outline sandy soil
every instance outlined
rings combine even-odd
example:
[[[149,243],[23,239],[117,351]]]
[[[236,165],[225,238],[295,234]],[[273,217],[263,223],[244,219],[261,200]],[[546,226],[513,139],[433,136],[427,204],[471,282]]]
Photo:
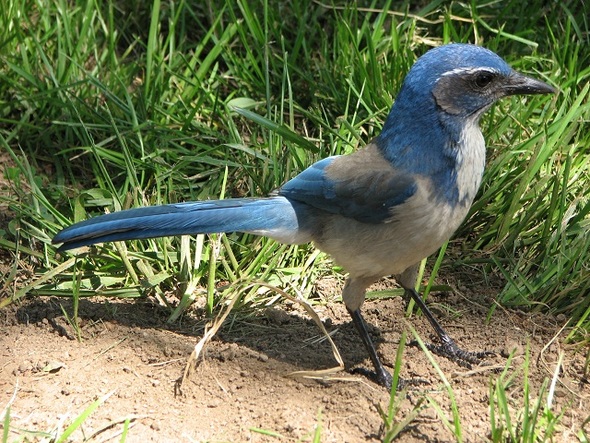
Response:
[[[78,341],[63,312],[73,312],[68,299],[38,298],[0,311],[0,408],[11,407],[11,442],[20,434],[34,441],[42,439],[25,431],[61,432],[92,402],[106,395],[106,401],[91,414],[70,440],[119,441],[124,419],[129,419],[128,441],[214,441],[253,442],[280,441],[277,437],[262,434],[257,429],[275,432],[290,441],[311,441],[317,422],[321,425],[321,442],[343,442],[380,441],[383,427],[378,408],[387,409],[389,393],[361,376],[342,373],[348,381],[318,381],[289,378],[292,371],[322,369],[336,366],[328,343],[314,339],[321,335],[314,323],[301,313],[300,307],[288,303],[264,312],[230,318],[215,339],[206,348],[203,359],[178,392],[177,383],[196,342],[202,334],[205,322],[188,314],[173,327],[165,323],[168,313],[149,299],[132,302],[110,302],[103,299],[83,300],[80,309],[82,340]],[[565,332],[558,333],[565,319],[498,310],[486,325],[487,307],[466,300],[471,294],[435,296],[430,301],[450,305],[462,315],[452,318],[437,309],[437,314],[460,345],[469,350],[495,350],[498,355],[487,360],[488,366],[468,370],[437,356],[436,360],[451,383],[458,403],[465,441],[486,441],[490,432],[488,399],[490,386],[500,375],[494,368],[503,367],[510,349],[517,351],[509,371],[517,380],[505,391],[516,411],[522,408],[521,368],[527,343],[531,349],[530,380],[533,400],[544,378],[551,377],[560,353],[565,353],[552,409],[558,413],[566,406],[557,441],[578,441],[574,436],[590,412],[590,387],[583,377],[584,354],[564,344]],[[411,347],[405,349],[402,377],[426,379],[430,384],[413,387],[395,418],[402,420],[426,395],[439,402],[450,419],[450,403],[439,376],[420,349]],[[385,363],[392,366],[401,330],[405,327],[402,299],[368,301],[364,310]],[[370,364],[341,303],[317,309],[349,367]],[[401,434],[399,441],[450,441],[452,437],[433,407],[426,407]],[[422,315],[410,321],[426,340],[431,337],[431,329]]]

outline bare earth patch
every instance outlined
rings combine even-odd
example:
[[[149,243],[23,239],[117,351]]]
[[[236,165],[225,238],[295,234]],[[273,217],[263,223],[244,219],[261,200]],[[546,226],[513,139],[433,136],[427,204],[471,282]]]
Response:
[[[34,299],[0,311],[0,411],[10,404],[12,442],[19,433],[34,441],[43,439],[25,432],[64,430],[90,403],[103,396],[109,396],[72,436],[72,441],[119,441],[125,418],[131,423],[126,441],[214,441],[255,442],[280,441],[277,437],[262,434],[259,429],[279,433],[290,441],[311,441],[316,424],[321,424],[321,442],[347,442],[380,441],[381,429],[380,408],[387,410],[389,393],[360,376],[343,375],[354,380],[322,382],[289,378],[292,371],[329,368],[336,365],[327,342],[313,340],[320,336],[317,326],[292,305],[249,316],[230,317],[216,338],[206,348],[203,359],[179,392],[175,385],[196,342],[203,333],[204,322],[187,316],[171,327],[164,322],[168,313],[148,300],[114,303],[104,299],[82,300],[80,310],[82,341],[78,341],[61,308],[71,314],[71,303],[65,299]],[[560,441],[577,441],[575,435],[590,412],[590,387],[584,377],[584,353],[563,344],[565,332],[560,332],[561,320],[541,315],[497,310],[487,325],[485,320],[488,310],[459,296],[433,296],[429,302],[453,306],[461,315],[452,318],[437,310],[436,315],[464,349],[497,351],[498,355],[488,360],[491,366],[469,371],[443,358],[435,357],[453,387],[458,404],[465,441],[486,441],[490,432],[488,399],[491,385],[500,375],[493,367],[503,368],[510,350],[517,349],[511,370],[520,381],[526,345],[530,346],[531,397],[537,396],[543,379],[551,377],[561,352],[566,353],[555,392],[553,410],[558,413],[566,407],[558,435]],[[402,299],[367,301],[364,311],[385,363],[392,366],[405,318]],[[401,420],[426,393],[443,406],[446,416],[451,419],[448,396],[437,373],[419,348],[407,347],[404,355],[402,377],[427,379],[429,384],[412,388],[396,419]],[[332,304],[318,310],[348,366],[371,366],[342,304]],[[432,407],[427,408],[404,430],[399,441],[450,441],[454,439]],[[519,380],[505,392],[517,413],[522,407],[522,384]],[[431,328],[421,315],[410,320],[424,339],[431,339]]]

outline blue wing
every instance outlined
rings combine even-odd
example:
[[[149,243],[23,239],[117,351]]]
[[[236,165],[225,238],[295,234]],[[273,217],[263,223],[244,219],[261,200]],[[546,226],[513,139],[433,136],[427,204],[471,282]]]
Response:
[[[384,223],[392,220],[395,207],[403,203],[416,192],[417,184],[415,178],[394,168],[390,162],[385,159],[375,144],[370,144],[366,148],[351,155],[329,157],[316,163],[285,184],[276,193],[289,199],[302,202],[330,213],[337,214],[370,224]]]

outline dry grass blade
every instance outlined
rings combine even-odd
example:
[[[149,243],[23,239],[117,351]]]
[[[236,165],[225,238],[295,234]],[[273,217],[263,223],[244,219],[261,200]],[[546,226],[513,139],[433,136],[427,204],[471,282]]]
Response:
[[[283,290],[272,285],[262,282],[251,282],[231,295],[229,301],[211,323],[206,326],[204,335],[197,343],[187,362],[182,376],[177,385],[177,389],[180,390],[184,382],[191,373],[194,366],[201,355],[204,348],[207,344],[216,334],[229,314],[242,293],[256,286],[260,286],[265,287],[279,294],[286,299],[303,307],[307,313],[316,324],[330,344],[332,349],[333,355],[337,362],[338,366],[326,369],[314,371],[294,371],[287,376],[294,377],[326,380],[329,377],[344,370],[344,362],[338,349],[322,322],[320,318],[313,308],[294,287],[297,297],[293,297]],[[350,377],[338,377],[337,380],[353,380],[358,381],[358,379]],[[244,283],[244,281],[239,281],[231,285],[234,287]],[[333,380],[336,378],[329,378]]]

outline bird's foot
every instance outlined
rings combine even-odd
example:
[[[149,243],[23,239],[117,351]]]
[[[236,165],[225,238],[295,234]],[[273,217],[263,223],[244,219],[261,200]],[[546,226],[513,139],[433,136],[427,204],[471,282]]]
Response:
[[[354,368],[351,372],[354,374],[359,374],[364,376],[368,378],[374,382],[390,390],[393,382],[393,378],[391,374],[386,370],[382,367],[380,371],[373,371],[363,367]]]
[[[447,358],[460,366],[471,369],[473,365],[479,365],[485,358],[495,355],[495,353],[490,351],[485,351],[473,352],[462,350],[450,337],[446,336],[442,338],[442,344],[425,343],[426,348],[435,354]],[[418,341],[414,340],[407,345],[419,347]]]
[[[358,367],[353,369],[351,372],[355,374],[359,374],[366,377],[389,390],[392,388],[393,378],[389,372],[383,368],[379,373],[362,367]],[[414,378],[410,379],[398,378],[396,389],[396,391],[400,391],[407,387],[427,384],[429,383],[426,379]]]

